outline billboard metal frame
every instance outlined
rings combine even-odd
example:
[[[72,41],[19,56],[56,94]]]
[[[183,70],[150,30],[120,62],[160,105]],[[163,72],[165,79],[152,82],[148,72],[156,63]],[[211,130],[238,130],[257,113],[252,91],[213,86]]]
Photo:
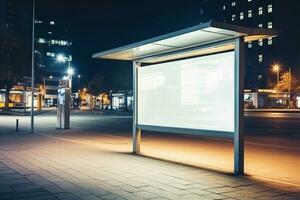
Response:
[[[138,106],[138,68],[143,66],[143,60],[147,60],[147,56],[141,60],[133,60],[133,94],[134,98],[133,107],[133,140],[132,145],[133,153],[138,154],[141,150],[141,138],[142,130],[161,132],[177,133],[190,134],[195,134],[205,136],[227,138],[232,138],[234,141],[234,173],[240,175],[244,174],[244,126],[243,97],[244,93],[243,89],[244,85],[244,64],[245,60],[244,45],[244,37],[241,37],[230,40],[228,40],[225,42],[234,44],[234,110],[234,132],[227,132],[208,130],[182,128],[168,127],[154,126],[144,125],[138,124],[138,113],[139,115]],[[214,44],[209,45],[211,46],[207,45],[198,47],[197,49],[193,48],[193,50],[200,50],[204,48],[212,48],[216,45]],[[188,50],[181,50],[181,54],[182,53]]]
[[[138,154],[141,150],[141,142],[142,130],[176,133],[194,134],[215,137],[229,138],[233,139],[234,145],[234,173],[240,175],[244,174],[244,110],[243,106],[244,92],[244,78],[245,56],[245,42],[255,41],[272,37],[276,37],[279,33],[275,30],[271,29],[257,28],[249,28],[211,20],[211,21],[182,30],[121,47],[98,53],[93,54],[93,58],[133,61],[133,131],[132,152]],[[138,68],[144,65],[149,65],[163,62],[167,62],[218,53],[226,52],[227,51],[234,51],[234,132],[228,132],[182,128],[153,126],[138,124]],[[180,44],[174,45],[175,44],[169,41],[170,38],[173,42],[179,40]],[[186,37],[191,33],[196,33],[191,38]],[[213,34],[213,38],[209,37]]]

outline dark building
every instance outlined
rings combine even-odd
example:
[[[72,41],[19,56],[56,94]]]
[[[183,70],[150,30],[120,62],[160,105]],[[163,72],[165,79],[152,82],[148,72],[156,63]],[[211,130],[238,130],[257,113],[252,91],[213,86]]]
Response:
[[[36,83],[43,85],[44,102],[46,106],[56,105],[57,99],[58,82],[65,76],[68,64],[67,62],[58,62],[57,59],[58,55],[71,60],[72,59],[71,52],[71,47],[72,43],[69,39],[69,34],[63,26],[56,24],[56,21],[44,17],[45,19],[36,18],[35,23],[35,54],[36,74]],[[32,1],[14,0],[0,0],[0,34],[11,34],[23,38],[26,43],[26,53],[31,52],[32,24]],[[30,79],[26,78],[19,81],[30,85]],[[29,62],[23,64],[29,69],[31,65],[31,59],[28,59]],[[32,71],[28,70],[28,77]]]
[[[272,70],[272,65],[277,64],[281,65],[280,72],[281,73],[288,71],[288,68],[292,68],[293,74],[299,75],[300,61],[300,49],[298,45],[300,41],[299,37],[300,31],[299,27],[300,25],[299,21],[300,15],[298,9],[300,4],[296,1],[290,0],[224,0],[221,1],[207,0],[204,8],[206,20],[210,18],[229,23],[255,28],[259,27],[264,28],[272,28],[280,31],[280,35],[275,38],[270,38],[256,42],[250,42],[246,44],[246,54],[247,62],[245,72],[245,88],[255,90],[262,88],[273,87],[276,82],[276,74]]]
[[[43,19],[38,19],[38,17],[35,21],[35,27],[36,33],[35,38],[35,45],[36,59],[39,70],[40,79],[43,81],[44,89],[44,100],[45,106],[55,106],[57,102],[57,95],[58,83],[66,74],[68,67],[68,62],[72,60],[71,49],[72,43],[69,37],[67,30],[63,27],[57,24],[55,20]],[[61,62],[62,57],[64,62]],[[60,58],[60,60],[57,59]]]
[[[16,0],[0,0],[0,32],[3,33],[11,33],[18,34],[24,36],[29,36],[31,33],[31,9],[32,5],[31,2]]]
[[[27,73],[25,75],[30,77],[31,71],[26,69],[31,69],[31,62],[30,55],[31,50],[32,18],[32,5],[31,1],[27,2],[28,1],[12,0],[0,0],[0,32],[1,36],[14,38],[18,43],[18,45],[22,45],[22,49],[20,57],[26,57],[25,62],[23,62],[21,67],[25,69]],[[26,77],[24,77],[24,80],[19,80],[23,84],[30,85],[30,83]]]

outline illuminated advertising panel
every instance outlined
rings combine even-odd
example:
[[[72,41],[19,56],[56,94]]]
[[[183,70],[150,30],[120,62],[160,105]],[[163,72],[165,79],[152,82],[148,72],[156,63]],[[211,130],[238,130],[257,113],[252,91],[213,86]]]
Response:
[[[227,132],[234,132],[234,52],[226,52],[217,54],[158,64],[151,65],[138,68],[138,97],[137,101],[138,107],[138,125],[143,125],[165,127]]]

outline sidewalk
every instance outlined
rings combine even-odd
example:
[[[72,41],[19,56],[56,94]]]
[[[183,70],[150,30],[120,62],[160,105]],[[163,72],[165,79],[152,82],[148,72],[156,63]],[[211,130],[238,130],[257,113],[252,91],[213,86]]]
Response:
[[[138,156],[130,154],[130,141],[122,137],[103,134],[97,138],[89,137],[83,132],[74,132],[70,130],[65,132],[57,131],[51,135],[47,133],[41,134],[18,134],[12,133],[0,134],[0,199],[41,199],[45,200],[58,199],[66,200],[73,199],[93,200],[98,199],[212,199],[269,199],[275,200],[300,199],[300,188],[295,186],[255,179],[247,176],[239,177],[232,175],[183,165],[151,158],[146,156]]]

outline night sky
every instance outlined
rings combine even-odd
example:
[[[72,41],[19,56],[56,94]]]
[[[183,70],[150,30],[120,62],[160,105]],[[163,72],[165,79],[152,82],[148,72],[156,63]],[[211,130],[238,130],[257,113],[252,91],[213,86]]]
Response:
[[[73,64],[77,71],[87,80],[91,79],[97,73],[110,77],[111,80],[119,78],[126,79],[131,79],[131,62],[92,59],[92,54],[129,44],[196,25],[205,20],[201,14],[202,3],[204,0],[82,0],[78,1],[66,0],[36,0],[36,4],[37,18],[46,18],[54,20],[63,27],[69,30],[69,35],[73,42],[72,51],[74,63]],[[285,8],[282,8],[281,13],[288,17],[283,19],[287,26],[282,27],[283,31],[282,37],[283,47],[284,48],[280,54],[288,59],[281,60],[283,66],[290,66],[300,72],[300,50],[299,45],[300,24],[298,10],[298,1],[292,0],[287,0]],[[216,6],[218,0],[205,0],[213,2],[212,6]]]
[[[88,80],[94,73],[102,73],[112,77],[114,73],[124,74],[124,77],[131,77],[131,62],[109,61],[92,59],[91,54],[129,44],[195,25],[201,23],[201,16],[200,12],[201,4],[201,0],[189,1],[164,0],[166,1],[156,0],[147,1],[145,0],[94,0],[76,1],[66,0],[62,1],[56,0],[36,0],[36,12],[37,18],[48,18],[56,21],[68,29],[73,42],[73,55],[74,65]]]

